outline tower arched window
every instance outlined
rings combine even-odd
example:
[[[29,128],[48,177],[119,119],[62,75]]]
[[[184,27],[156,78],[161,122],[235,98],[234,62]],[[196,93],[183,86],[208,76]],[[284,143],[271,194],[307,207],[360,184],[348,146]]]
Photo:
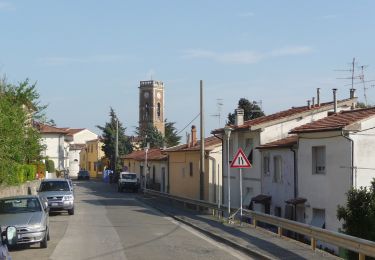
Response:
[[[157,116],[160,117],[161,115],[161,104],[159,103],[157,103]]]
[[[149,105],[147,102],[145,105],[145,119],[146,121],[149,120]]]

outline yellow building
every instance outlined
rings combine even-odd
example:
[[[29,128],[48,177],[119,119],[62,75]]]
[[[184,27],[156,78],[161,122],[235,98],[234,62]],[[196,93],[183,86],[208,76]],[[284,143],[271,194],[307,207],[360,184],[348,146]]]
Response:
[[[196,134],[196,129],[193,125],[191,133],[191,137],[187,144],[177,146],[166,149],[169,160],[169,179],[170,188],[169,193],[173,195],[191,198],[192,199],[200,199],[200,141],[197,141]],[[222,190],[222,177],[221,173],[222,165],[222,140],[213,136],[205,139],[205,160],[203,190],[203,199],[210,202],[215,203],[221,202]]]
[[[90,174],[90,177],[93,178],[100,177],[103,171],[103,165],[102,160],[105,156],[104,151],[102,151],[103,144],[100,139],[95,139],[86,142],[86,147],[81,150],[80,157],[80,169],[84,170],[88,170]]]
[[[147,188],[148,188],[163,192],[168,192],[168,165],[167,156],[162,149],[156,148],[147,150],[147,160],[148,170],[146,175],[147,179],[146,178]],[[127,171],[129,172],[136,173],[141,183],[142,189],[144,185],[144,178],[146,159],[146,150],[138,150],[140,151],[135,151],[130,154],[120,157],[123,167],[123,171]]]

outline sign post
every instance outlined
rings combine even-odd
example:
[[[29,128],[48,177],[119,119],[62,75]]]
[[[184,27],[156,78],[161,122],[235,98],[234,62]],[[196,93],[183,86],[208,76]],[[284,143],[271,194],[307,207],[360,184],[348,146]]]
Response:
[[[242,194],[243,196],[242,187],[242,168],[250,168],[252,167],[251,164],[244,153],[242,149],[243,148],[239,148],[231,164],[231,168],[239,168],[240,178],[240,209],[241,221],[242,221],[243,208],[242,204],[243,204]]]

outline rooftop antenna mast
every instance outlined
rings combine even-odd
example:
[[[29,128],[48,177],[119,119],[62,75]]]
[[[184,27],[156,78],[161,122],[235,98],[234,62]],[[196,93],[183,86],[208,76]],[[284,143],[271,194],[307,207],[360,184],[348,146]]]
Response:
[[[342,70],[344,69],[334,70],[336,71],[351,72],[351,77],[340,78],[336,78],[338,79],[351,80],[351,89],[354,89],[354,79],[359,78],[359,76],[355,76],[355,63],[356,65],[355,56],[350,64],[351,66],[351,68],[350,69],[346,69]]]
[[[210,116],[217,117],[218,117],[219,127],[221,126],[221,114],[223,103],[223,99],[219,98],[217,98],[217,104],[216,102],[217,109],[217,113]]]

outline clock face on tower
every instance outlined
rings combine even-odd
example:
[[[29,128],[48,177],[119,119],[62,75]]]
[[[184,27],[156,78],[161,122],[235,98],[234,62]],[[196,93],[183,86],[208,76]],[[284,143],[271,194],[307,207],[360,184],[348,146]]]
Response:
[[[157,92],[156,97],[157,95],[157,99],[161,99],[161,93],[159,92]]]
[[[144,92],[144,98],[148,98],[149,96],[149,92]]]

